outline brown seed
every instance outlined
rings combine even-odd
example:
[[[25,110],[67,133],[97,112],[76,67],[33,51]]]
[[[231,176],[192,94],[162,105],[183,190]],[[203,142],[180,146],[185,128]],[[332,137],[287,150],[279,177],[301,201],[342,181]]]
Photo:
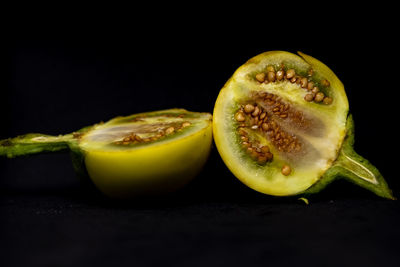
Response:
[[[300,151],[301,147],[302,146],[298,143],[297,142],[295,150],[298,151]]]
[[[311,89],[312,93],[317,94],[319,92],[319,88],[315,86],[316,87],[313,87],[312,91]]]
[[[292,142],[289,147],[292,151],[294,149],[296,144],[294,143],[296,142]]]
[[[242,142],[242,147],[246,149],[251,145],[247,142]]]
[[[275,107],[275,109],[274,107],[272,111],[274,112],[279,111],[279,107]]]
[[[264,112],[262,113],[261,114],[259,117],[261,121],[262,120],[266,117],[266,113]]]
[[[259,117],[255,117],[254,120],[254,124],[258,124],[259,120]]]
[[[249,141],[248,137],[242,136],[241,135],[241,140],[245,142],[248,142]]]
[[[245,113],[251,113],[253,112],[255,108],[254,106],[250,104],[246,104],[244,108]]]
[[[255,130],[258,129],[258,125],[255,125],[251,126],[251,129]]]
[[[129,137],[125,137],[123,140],[123,142],[128,142],[132,139]]]
[[[300,76],[295,77],[297,78],[296,83],[296,84],[300,84],[301,82],[302,77]]]
[[[276,77],[278,81],[279,79],[279,81],[283,79],[284,77],[284,71],[283,70],[279,70],[278,72],[277,70]]]
[[[259,92],[258,95],[261,99],[262,98],[266,97],[267,93],[265,92]]]
[[[297,79],[298,78],[294,77],[290,79],[291,84],[292,83],[295,83]]]
[[[235,114],[235,119],[240,122],[241,122],[245,121],[245,117],[243,113],[243,112],[240,111]],[[168,127],[167,131],[169,129]]]
[[[143,141],[146,142],[150,142],[151,140],[151,138],[144,138]]]
[[[254,150],[252,151],[250,156],[254,159],[257,159],[259,157],[259,153]]]
[[[127,145],[131,143],[129,141],[125,141],[121,143],[124,145]]]
[[[325,79],[321,81],[321,84],[326,87],[330,86],[330,82],[327,80]]]
[[[280,116],[281,118],[285,118],[289,115],[286,113],[282,114]]]
[[[268,71],[266,72],[275,72],[275,68],[271,65],[267,66],[266,70]]]
[[[135,138],[136,141],[141,142],[142,140],[142,138],[140,136],[136,135]]]
[[[248,147],[247,150],[248,153],[252,153],[253,152],[253,148],[252,147]]]
[[[263,122],[261,126],[264,131],[270,130],[268,129],[270,128],[268,124],[264,122],[264,124]]]
[[[170,127],[165,130],[165,134],[168,134],[166,135],[173,133],[175,130],[175,128],[171,126],[172,127]]]
[[[261,148],[261,152],[265,153],[270,152],[270,150],[268,146],[262,146]]]
[[[270,152],[266,152],[265,155],[267,158],[267,160],[272,160],[273,158],[273,154]]]
[[[283,142],[287,145],[289,144],[289,139],[285,138],[284,140],[283,138]]]
[[[256,106],[252,114],[252,116],[256,117],[257,116],[259,115],[260,111],[259,107],[257,106]]]
[[[331,97],[326,97],[323,99],[323,103],[327,105],[331,104],[333,100]]]
[[[264,73],[258,73],[255,77],[257,81],[259,81],[261,83],[265,81],[266,74]]]
[[[269,82],[274,82],[275,80],[276,75],[275,72],[271,71],[270,70],[267,74],[267,78]]]
[[[259,157],[258,155],[257,162],[262,165],[266,163],[267,161],[267,157],[262,155],[260,155]]]
[[[301,86],[303,88],[307,88],[308,84],[308,81],[306,77],[301,78],[301,82],[300,80]]]
[[[289,69],[288,71],[287,69],[286,76],[287,79],[292,79],[295,75],[295,70],[293,69]]]
[[[239,129],[239,134],[243,136],[247,136],[247,132],[242,128]]]
[[[273,94],[267,93],[266,95],[266,99],[271,99],[273,96]]]
[[[325,97],[324,93],[320,92],[319,92],[315,95],[314,100],[316,102],[321,102],[324,98]]]
[[[290,106],[287,102],[284,106],[284,110],[287,111],[290,107]]]
[[[311,102],[313,100],[314,96],[314,94],[310,93],[308,94],[306,94],[304,98],[307,102]]]
[[[314,86],[314,84],[311,80],[309,83],[308,81],[307,90],[312,90]]]
[[[192,124],[189,122],[184,122],[182,125],[183,128],[190,126]]]
[[[287,176],[291,173],[291,169],[289,165],[283,165],[282,170],[281,168],[281,173],[286,176]]]

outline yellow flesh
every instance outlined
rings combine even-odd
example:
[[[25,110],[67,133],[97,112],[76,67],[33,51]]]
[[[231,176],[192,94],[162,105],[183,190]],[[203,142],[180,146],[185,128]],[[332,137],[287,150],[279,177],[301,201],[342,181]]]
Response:
[[[200,170],[206,161],[210,151],[212,139],[212,132],[211,115],[203,112],[199,118],[175,118],[155,117],[146,119],[142,121],[119,124],[118,121],[112,120],[103,125],[99,125],[95,131],[84,137],[80,144],[81,148],[85,151],[85,164],[90,177],[98,188],[107,195],[114,197],[125,198],[140,195],[162,193],[172,191],[189,182]],[[156,126],[162,123],[182,121],[191,121],[191,126],[184,128],[181,132],[148,144],[136,146],[106,146],[111,142],[121,140],[120,131],[110,131],[110,129],[122,126],[123,131],[143,129],[143,125],[151,126],[153,122]],[[173,110],[179,112],[187,112],[182,110]]]
[[[262,193],[279,196],[292,195],[302,192],[314,184],[331,165],[336,158],[345,135],[345,126],[348,108],[347,98],[342,84],[333,72],[326,66],[314,58],[301,54],[302,58],[288,52],[274,51],[261,54],[251,59],[237,70],[221,91],[215,104],[213,123],[214,139],[220,154],[225,163],[235,176],[248,186]],[[278,95],[297,109],[315,116],[321,120],[325,126],[322,137],[313,136],[290,129],[297,135],[308,141],[320,154],[317,159],[314,155],[306,155],[304,159],[297,161],[286,161],[266,138],[262,140],[271,148],[274,155],[273,161],[263,166],[255,164],[242,152],[237,140],[236,125],[234,115],[243,99],[248,99],[251,91],[269,92]],[[314,77],[327,79],[334,90],[330,91],[333,102],[330,106],[311,102],[305,102],[304,95],[308,92],[296,85],[286,81],[264,84],[259,83],[251,77],[252,73],[264,72],[268,65],[273,65],[278,69],[281,63],[294,66],[298,69],[307,71],[311,66],[314,71]],[[292,167],[292,173],[288,176],[284,176],[280,170],[285,163]]]

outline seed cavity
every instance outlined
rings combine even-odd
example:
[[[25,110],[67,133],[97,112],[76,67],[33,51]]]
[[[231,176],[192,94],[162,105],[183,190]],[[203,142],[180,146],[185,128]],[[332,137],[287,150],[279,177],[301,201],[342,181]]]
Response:
[[[120,138],[111,144],[125,146],[129,145],[133,145],[143,143],[148,143],[156,141],[161,139],[178,131],[182,131],[182,129],[188,127],[192,125],[189,121],[183,121],[185,122],[163,123],[151,125],[146,125],[145,127],[141,127],[136,129],[137,132],[131,132]]]
[[[293,69],[287,69],[285,74],[284,66],[285,65],[281,64],[281,69],[276,72],[274,67],[270,65],[266,67],[266,71],[255,74],[255,79],[260,83],[267,83],[285,80],[297,85],[307,91],[311,91],[312,97],[309,93],[304,96],[304,100],[308,102],[324,103],[326,105],[330,105],[332,102],[332,98],[326,96],[321,92],[319,95],[320,90],[316,82],[312,81],[311,79],[314,72],[313,69],[309,69],[306,77],[296,74],[296,71]],[[324,87],[330,87],[330,82],[326,79],[324,79],[319,82]],[[249,108],[244,112],[248,113],[252,113],[254,111]],[[275,114],[280,116],[280,113]]]
[[[324,123],[310,114],[298,110],[289,103],[276,95],[267,92],[253,91],[249,93],[250,99],[238,106],[238,110],[235,114],[234,118],[237,123],[237,131],[241,145],[246,154],[258,164],[263,165],[273,160],[273,153],[278,153],[284,158],[290,162],[293,160],[307,162],[308,157],[318,153],[307,141],[296,133],[303,133],[309,136],[320,136],[324,134],[325,128]],[[310,101],[314,99],[315,95],[309,92],[310,97]],[[324,97],[325,102],[331,100],[328,98]],[[270,146],[274,146],[274,150],[270,150]]]

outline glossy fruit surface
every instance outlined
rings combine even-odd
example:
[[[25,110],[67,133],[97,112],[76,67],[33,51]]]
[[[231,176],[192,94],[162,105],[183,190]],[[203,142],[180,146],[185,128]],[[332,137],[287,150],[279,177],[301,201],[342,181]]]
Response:
[[[79,176],[84,177],[87,173],[98,189],[107,195],[112,197],[123,198],[164,193],[176,190],[183,186],[196,176],[206,162],[210,151],[212,139],[212,130],[211,115],[207,113],[190,112],[182,109],[171,109],[159,111],[137,114],[125,117],[117,117],[107,122],[87,127],[71,134],[61,135],[56,137],[39,134],[30,134],[0,141],[0,154],[10,157],[63,150],[70,150],[74,167]]]
[[[348,115],[349,105],[343,85],[336,75],[325,65],[316,59],[301,53],[297,55],[282,51],[273,51],[263,53],[251,59],[239,68],[227,82],[220,92],[215,105],[213,123],[214,139],[219,152],[226,165],[239,180],[256,191],[277,196],[286,196],[317,192],[334,179],[344,177],[366,188],[383,197],[393,198],[383,178],[377,169],[364,159],[355,153],[352,147],[354,136],[352,117]]]

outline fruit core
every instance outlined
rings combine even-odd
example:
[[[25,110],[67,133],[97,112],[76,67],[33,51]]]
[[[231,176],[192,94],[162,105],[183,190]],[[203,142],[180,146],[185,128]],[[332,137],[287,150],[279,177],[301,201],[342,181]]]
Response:
[[[270,93],[263,89],[255,91],[249,91],[246,99],[242,99],[238,101],[238,108],[234,116],[237,126],[237,135],[242,148],[251,158],[261,165],[265,165],[272,162],[276,153],[290,165],[282,165],[282,173],[286,176],[291,173],[291,169],[290,164],[299,163],[318,158],[319,152],[301,136],[322,137],[326,131],[324,123],[314,114],[301,107],[298,103],[294,103],[289,99],[285,99],[276,94]],[[302,94],[304,101],[318,103],[326,105],[331,105],[333,101],[332,97],[327,96],[327,92],[330,85],[329,81],[325,79],[320,81],[313,80],[313,69],[309,70],[306,76],[297,74],[295,69],[287,69],[281,64],[280,68],[276,70],[273,66],[268,66],[265,71],[252,74],[248,76],[249,80],[260,84],[273,84],[276,88],[284,86],[295,86],[299,90],[303,90]]]
[[[190,122],[188,118],[184,118],[184,116],[174,116],[158,115],[160,116],[155,116],[145,117],[147,116],[136,117],[132,119],[115,124],[108,125],[103,127],[101,126],[84,138],[88,141],[112,145],[118,147],[130,147],[162,140],[174,135],[180,134],[186,128],[191,128],[193,121]]]

